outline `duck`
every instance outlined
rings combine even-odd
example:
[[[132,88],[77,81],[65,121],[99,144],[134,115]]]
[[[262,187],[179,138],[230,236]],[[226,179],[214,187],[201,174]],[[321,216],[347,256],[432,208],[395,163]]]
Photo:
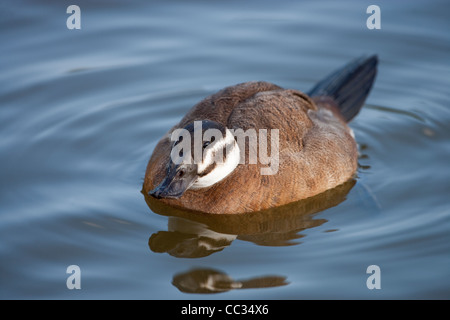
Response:
[[[242,214],[267,210],[312,197],[334,188],[354,178],[358,167],[358,149],[354,134],[348,123],[360,112],[370,92],[377,75],[378,55],[355,58],[325,77],[306,93],[295,89],[286,89],[267,81],[251,81],[229,86],[205,98],[190,109],[183,118],[160,139],[153,151],[146,168],[142,192],[156,201],[168,206],[201,214]]]

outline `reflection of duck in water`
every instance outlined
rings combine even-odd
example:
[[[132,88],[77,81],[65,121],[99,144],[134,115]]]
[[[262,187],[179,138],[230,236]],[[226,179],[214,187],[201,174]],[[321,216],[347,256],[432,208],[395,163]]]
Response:
[[[149,247],[156,252],[166,252],[173,256],[183,258],[200,258],[222,250],[226,247],[230,245],[232,241],[236,239],[237,235],[232,235],[221,233],[208,229],[208,225],[182,218],[176,217],[169,217],[168,226],[168,231],[160,231],[152,235],[149,240]]]
[[[192,212],[173,208],[162,204],[151,197],[146,197],[147,204],[153,212],[169,216],[168,231],[160,231],[152,235],[149,240],[149,248],[155,252],[166,252],[173,256],[187,258],[194,258],[203,257],[222,250],[236,239],[253,242],[259,245],[276,246],[283,246],[297,244],[297,239],[303,236],[298,233],[303,230],[321,225],[327,220],[321,219],[314,219],[314,214],[337,205],[345,200],[346,196],[355,184],[355,180],[351,180],[341,185],[311,198],[307,199],[284,206],[263,211],[238,215],[211,215]]]
[[[188,272],[178,274],[174,276],[172,284],[177,287],[181,291],[187,293],[218,293],[236,289],[265,288],[282,286],[288,284],[285,277],[275,276],[264,276],[242,280],[234,280],[229,276],[223,272],[212,269],[194,269]]]
[[[372,86],[376,74],[377,56],[355,60],[327,77],[306,94],[296,90],[287,90],[268,82],[249,82],[226,88],[200,102],[189,111],[184,118],[159,141],[148,163],[143,188],[144,192],[171,206],[207,213],[239,213],[261,211],[311,197],[342,184],[353,176],[357,168],[357,147],[351,130],[347,124],[360,110]],[[261,130],[268,130],[272,140],[272,129],[279,133],[275,149],[278,156],[269,163],[248,164],[249,152],[257,147],[238,145],[233,134],[239,130],[248,131],[253,130],[261,134]],[[187,143],[188,149],[179,151],[179,144],[185,144],[187,139],[195,135],[196,121],[201,124],[199,143]],[[216,134],[207,138],[203,133],[207,129],[215,130]],[[173,135],[175,129],[188,133],[186,137]],[[262,175],[261,171],[269,168],[275,172]],[[174,153],[181,159],[178,163],[172,162]],[[216,161],[217,155],[221,155],[222,162]]]

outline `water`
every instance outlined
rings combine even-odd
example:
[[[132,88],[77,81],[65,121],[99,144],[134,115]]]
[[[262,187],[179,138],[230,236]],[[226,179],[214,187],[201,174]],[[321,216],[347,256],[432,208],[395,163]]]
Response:
[[[449,4],[445,1],[377,2],[381,9],[381,30],[368,30],[366,25],[368,1],[304,1],[217,1],[213,3],[201,1],[134,1],[76,1],[81,9],[81,30],[66,29],[67,3],[44,1],[4,1],[0,7],[0,177],[0,299],[277,299],[346,298],[379,299],[450,299],[450,128],[450,65]],[[147,204],[141,190],[146,164],[158,139],[200,99],[226,86],[250,80],[266,80],[287,88],[307,90],[328,73],[357,56],[376,53],[380,56],[379,74],[366,106],[352,123],[361,152],[357,179],[316,198],[268,213],[233,217],[195,216]],[[81,290],[66,289],[68,265],[78,265],[81,270]],[[366,269],[377,264],[381,271],[381,289],[368,290]]]

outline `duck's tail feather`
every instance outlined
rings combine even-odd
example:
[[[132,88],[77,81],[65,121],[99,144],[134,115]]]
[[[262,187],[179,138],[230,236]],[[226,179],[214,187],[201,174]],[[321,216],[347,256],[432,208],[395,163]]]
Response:
[[[325,96],[332,98],[337,105],[343,117],[349,122],[355,117],[363,105],[370,91],[377,73],[378,58],[376,54],[369,57],[361,57],[340,68],[318,83],[309,91],[308,96],[313,97]]]

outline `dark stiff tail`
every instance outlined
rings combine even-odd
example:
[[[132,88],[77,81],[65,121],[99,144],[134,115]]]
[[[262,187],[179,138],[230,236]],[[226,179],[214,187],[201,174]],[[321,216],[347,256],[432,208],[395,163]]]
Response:
[[[325,96],[330,97],[336,102],[341,113],[347,122],[351,121],[357,114],[363,105],[372,87],[377,71],[378,56],[374,55],[369,57],[361,57],[351,62],[333,73],[318,83],[308,93],[309,97]]]

